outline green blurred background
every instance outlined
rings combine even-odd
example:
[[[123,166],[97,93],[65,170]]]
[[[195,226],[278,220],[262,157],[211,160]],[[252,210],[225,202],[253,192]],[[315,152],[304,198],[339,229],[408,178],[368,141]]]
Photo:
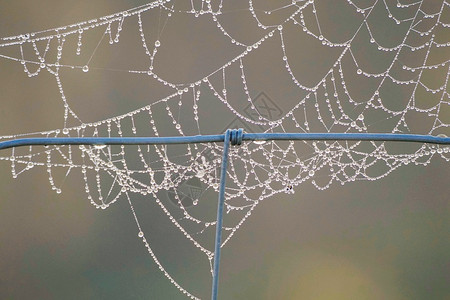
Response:
[[[356,182],[319,191],[309,183],[299,186],[294,195],[281,195],[267,200],[257,208],[251,217],[223,250],[219,295],[221,299],[450,299],[450,233],[449,164],[435,158],[428,167],[406,166],[375,182]],[[51,190],[44,170],[35,168],[12,180],[8,162],[1,162],[0,167],[0,299],[185,299],[157,268],[136,235],[136,229],[128,204],[123,199],[104,212],[91,207],[81,189],[81,177],[71,176],[64,182],[63,193],[59,196]],[[70,103],[86,121],[98,120],[145,105],[150,91],[144,80],[122,73],[95,72],[95,65],[108,61],[117,66],[125,65],[138,47],[131,43],[122,45],[126,50],[98,55],[94,59],[88,79],[80,79],[80,73],[62,74]],[[55,83],[50,76],[43,74],[31,79],[27,77],[19,63],[0,59],[0,135],[60,128],[62,123],[62,108]],[[16,1],[0,0],[0,37],[52,28],[117,12],[146,3],[142,1],[120,0],[64,0]],[[191,28],[188,20],[173,18],[165,32],[162,49],[160,71],[170,79],[184,81],[221,65],[235,55],[236,49],[215,47],[213,52],[207,46],[216,41],[217,32],[209,29],[207,21]],[[156,254],[176,280],[195,295],[208,299],[211,282],[207,260],[185,241],[155,206],[142,201],[136,208],[145,225],[152,229],[150,241]],[[253,86],[252,95],[265,91],[286,112],[296,94],[272,78],[279,77],[276,73],[269,75],[258,71],[261,66],[270,65],[270,59],[262,55],[255,57],[253,74],[262,78]],[[231,121],[230,116],[217,114],[221,109],[218,104],[215,111],[205,112],[203,118],[216,120],[206,131],[218,131]],[[231,30],[244,39],[258,33],[251,27],[242,27],[225,20]],[[321,53],[312,48],[302,53],[310,61],[322,61]],[[185,47],[191,43],[200,44],[205,53],[194,55],[199,49]],[[327,23],[331,27],[348,26],[346,18],[340,18],[340,23]],[[270,2],[254,1],[255,6],[276,6]],[[317,1],[330,5],[329,14],[333,15],[333,1]],[[241,16],[236,14],[236,22],[243,25],[247,21],[238,21]],[[232,1],[233,5],[246,7],[238,1]],[[306,78],[315,76],[311,70]]]

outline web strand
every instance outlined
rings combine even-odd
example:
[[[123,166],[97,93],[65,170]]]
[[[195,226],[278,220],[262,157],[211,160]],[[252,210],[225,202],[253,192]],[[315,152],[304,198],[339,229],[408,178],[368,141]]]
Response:
[[[4,136],[0,140],[22,137],[162,136],[168,133],[180,136],[208,133],[209,125],[201,122],[211,100],[220,106],[220,111],[232,115],[237,125],[264,132],[362,132],[417,133],[448,136],[450,124],[450,102],[448,90],[450,67],[449,3],[441,0],[432,13],[422,8],[422,1],[407,4],[376,0],[364,8],[355,1],[346,1],[347,8],[352,10],[355,25],[341,36],[331,30],[324,18],[321,6],[314,1],[298,1],[268,10],[259,9],[257,1],[249,1],[244,10],[254,33],[250,38],[233,34],[233,26],[227,23],[226,14],[234,13],[225,1],[191,1],[187,8],[178,1],[161,0],[97,19],[53,29],[0,39],[0,58],[19,63],[28,77],[35,77],[47,73],[54,77],[64,110],[62,127],[54,130]],[[64,182],[72,172],[82,173],[86,198],[98,209],[106,209],[121,199],[128,201],[137,225],[138,233],[154,262],[175,287],[192,299],[198,299],[176,281],[163,266],[150,246],[150,235],[142,229],[133,205],[133,195],[150,196],[176,229],[212,262],[214,251],[207,239],[213,232],[215,220],[205,199],[218,192],[222,145],[213,143],[183,146],[46,146],[44,150],[33,146],[25,150],[13,149],[11,154],[0,159],[9,162],[13,178],[33,168],[42,168],[47,174],[51,189],[60,194]],[[344,184],[360,180],[376,181],[405,165],[428,165],[432,159],[450,160],[449,148],[431,145],[410,146],[398,151],[390,143],[374,142],[255,142],[244,143],[241,147],[231,149],[225,205],[227,216],[222,247],[227,244],[263,201],[280,193],[293,194],[297,186],[310,182],[320,190],[327,189],[333,184]],[[85,122],[65,92],[64,72],[78,72],[80,76],[95,71],[107,73],[120,71],[147,80],[170,90],[164,97],[146,99],[145,105],[125,113],[93,122]],[[210,21],[217,29],[216,34],[225,39],[234,55],[223,64],[216,64],[198,77],[181,82],[171,81],[158,65],[166,44],[174,46],[164,38],[172,23],[180,18]],[[290,80],[295,100],[282,108],[272,106],[266,98],[255,98],[253,67],[251,60],[267,47],[273,47],[273,59],[282,64],[282,76]],[[139,63],[140,69],[96,65],[96,59],[105,46],[118,47],[133,37],[137,39],[146,60]],[[311,77],[317,78],[312,81],[299,71],[300,54],[296,52],[297,39],[310,42],[318,49],[329,51],[334,60]],[[394,34],[385,40],[379,30],[381,17],[390,23]],[[357,93],[359,81],[366,85],[364,97]],[[391,90],[399,90],[404,99],[399,100],[390,95]],[[69,63],[72,54],[81,59],[86,57],[83,63]],[[367,51],[380,55],[374,63],[369,61]],[[415,123],[428,124],[417,131]],[[102,33],[99,39],[92,38],[97,30]],[[152,24],[157,24],[157,33],[151,32]],[[16,54],[2,54],[3,50],[11,50]],[[237,94],[242,101],[236,101]]]

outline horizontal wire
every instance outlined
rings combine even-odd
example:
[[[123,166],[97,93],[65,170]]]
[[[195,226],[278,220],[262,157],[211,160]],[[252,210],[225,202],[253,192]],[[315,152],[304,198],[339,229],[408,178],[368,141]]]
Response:
[[[54,138],[29,138],[17,139],[0,142],[0,150],[11,148],[26,146],[72,145],[150,145],[173,144],[207,143],[214,142],[224,142],[225,136],[223,133],[218,135],[205,135],[174,137],[87,137],[80,138],[76,137]],[[242,141],[259,141],[282,140],[302,140],[355,141],[382,141],[411,142],[450,145],[450,137],[445,137],[428,135],[408,134],[370,133],[246,133],[242,134]]]

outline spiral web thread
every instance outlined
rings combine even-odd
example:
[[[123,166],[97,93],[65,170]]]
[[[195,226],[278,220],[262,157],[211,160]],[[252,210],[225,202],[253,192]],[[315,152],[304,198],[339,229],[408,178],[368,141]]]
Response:
[[[450,4],[445,1],[434,1],[431,9],[427,1],[398,1],[374,0],[364,6],[357,1],[348,0],[345,5],[354,10],[359,24],[346,40],[338,42],[322,31],[321,12],[316,1],[294,1],[266,11],[257,8],[257,1],[248,1],[246,7],[250,20],[264,33],[249,45],[228,34],[227,26],[221,23],[221,17],[228,8],[226,1],[175,1],[161,0],[98,19],[49,30],[0,39],[0,56],[21,64],[29,78],[46,72],[55,77],[64,107],[64,123],[61,129],[0,137],[4,140],[21,137],[101,137],[160,136],[160,131],[168,126],[179,136],[202,134],[200,114],[203,93],[209,93],[243,125],[260,127],[265,132],[370,132],[413,133],[444,135],[449,133],[450,106],[449,91]],[[203,194],[218,191],[222,145],[213,143],[172,147],[164,146],[64,146],[30,147],[25,150],[13,149],[11,154],[0,159],[10,162],[13,177],[37,167],[46,169],[52,189],[61,194],[61,184],[69,173],[82,172],[87,197],[96,208],[106,209],[119,199],[126,199],[130,204],[138,229],[138,234],[153,259],[165,276],[182,292],[193,299],[197,298],[178,283],[161,264],[150,246],[149,238],[140,226],[132,201],[132,194],[150,195],[170,220],[212,263],[214,253],[203,238],[213,232],[215,215],[208,212]],[[279,193],[293,193],[296,186],[310,180],[318,189],[325,189],[335,182],[343,184],[359,180],[376,180],[407,164],[427,165],[434,156],[449,162],[449,147],[430,145],[409,146],[398,151],[387,142],[254,142],[231,148],[225,206],[230,222],[225,224],[222,248],[262,201]],[[140,34],[142,49],[149,58],[142,70],[126,70],[131,74],[147,77],[173,90],[171,94],[130,112],[95,122],[85,123],[72,108],[63,88],[60,70],[72,69],[82,75],[90,71],[90,60],[84,65],[72,65],[62,61],[66,53],[81,54],[85,46],[84,37],[94,30],[101,30],[103,34],[98,44],[108,41],[112,48],[121,42],[122,34]],[[156,10],[167,22],[182,15],[194,18],[210,18],[230,44],[241,49],[240,54],[196,81],[181,83],[168,82],[153,67],[161,47],[161,40],[146,35],[144,16]],[[267,42],[276,43],[281,50],[284,68],[301,95],[288,111],[275,119],[263,114],[254,102],[246,75],[246,60]],[[294,33],[306,35],[318,41],[322,47],[337,49],[340,54],[322,78],[311,86],[298,78],[293,62],[299,59],[299,54],[289,52],[290,35]],[[379,25],[370,18],[375,10],[383,11],[394,31],[398,27],[403,36],[392,45],[386,46],[374,30]],[[382,56],[382,70],[366,69],[354,41],[358,40]],[[231,88],[227,82],[235,75],[241,83],[242,96],[248,103],[251,114],[244,114],[227,96]],[[353,77],[372,82],[368,99],[356,99],[346,82]],[[192,203],[186,204],[186,193],[180,186],[194,179],[204,187],[191,191]],[[289,15],[277,24],[264,24],[263,16],[289,11]],[[404,91],[400,104],[391,106],[396,100],[387,94],[392,87]],[[160,197],[162,192],[170,193],[177,205],[170,205]],[[123,31],[128,21],[137,24],[138,32]],[[15,49],[17,56],[2,55],[1,49]],[[56,58],[45,56],[51,49],[56,50]],[[414,124],[427,120],[418,132]],[[76,50],[65,45],[75,40]],[[33,50],[34,54],[24,51],[27,47]],[[220,78],[221,86],[212,79]],[[63,171],[58,178],[56,169]],[[167,122],[161,122],[161,113]]]

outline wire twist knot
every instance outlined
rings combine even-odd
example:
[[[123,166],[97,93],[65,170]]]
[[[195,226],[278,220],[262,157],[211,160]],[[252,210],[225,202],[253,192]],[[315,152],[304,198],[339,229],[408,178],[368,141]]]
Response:
[[[231,130],[230,135],[231,146],[232,145],[240,145],[242,144],[243,134],[243,129],[241,128],[239,129],[235,129]]]

